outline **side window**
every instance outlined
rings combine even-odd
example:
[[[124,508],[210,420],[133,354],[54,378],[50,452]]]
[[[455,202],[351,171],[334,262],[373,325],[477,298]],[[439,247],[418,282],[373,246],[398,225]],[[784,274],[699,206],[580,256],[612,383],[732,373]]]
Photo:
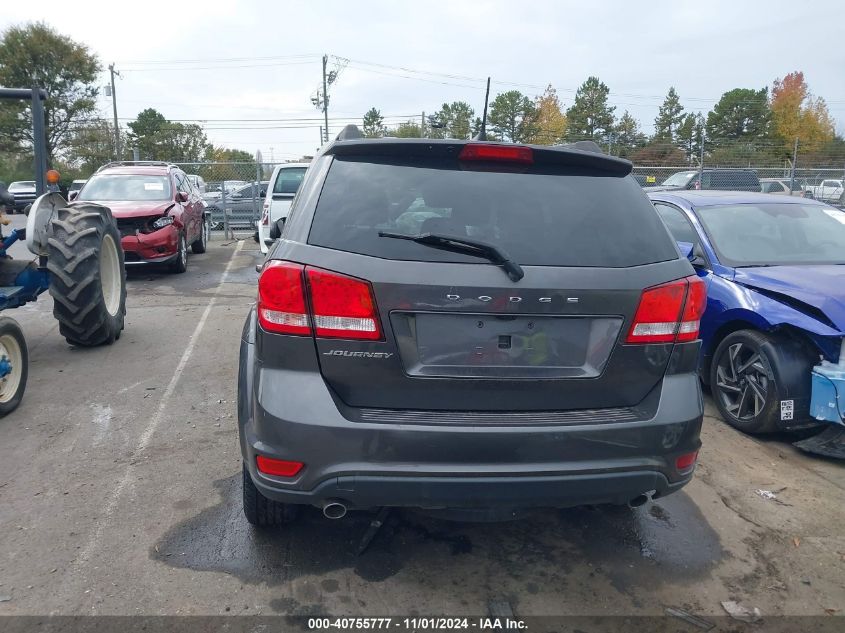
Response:
[[[691,243],[698,246],[700,240],[695,230],[681,210],[675,207],[660,203],[656,203],[655,208],[676,241]]]
[[[191,195],[191,190],[186,178],[183,174],[177,171],[178,172],[174,172],[174,177],[176,182],[177,190],[186,194]]]

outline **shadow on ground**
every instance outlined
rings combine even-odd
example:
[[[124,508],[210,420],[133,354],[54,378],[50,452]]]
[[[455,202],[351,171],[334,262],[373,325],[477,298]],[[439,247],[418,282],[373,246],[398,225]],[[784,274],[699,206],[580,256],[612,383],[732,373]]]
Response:
[[[331,522],[316,508],[305,508],[298,521],[286,527],[267,531],[253,529],[242,515],[240,474],[215,482],[222,502],[171,528],[151,550],[151,557],[173,567],[229,573],[248,583],[282,584],[306,575],[321,576],[337,570],[350,570],[364,581],[383,582],[400,573],[408,573],[423,591],[451,591],[462,582],[478,582],[479,569],[522,582],[528,592],[536,593],[552,582],[557,592],[573,581],[570,573],[577,569],[586,577],[603,576],[622,593],[664,582],[687,581],[708,573],[724,554],[717,535],[683,491],[642,508],[587,507],[533,512],[518,520],[496,523],[464,523],[441,520],[409,510],[394,510],[365,553],[357,555],[358,546],[375,513],[351,512],[343,519]]]

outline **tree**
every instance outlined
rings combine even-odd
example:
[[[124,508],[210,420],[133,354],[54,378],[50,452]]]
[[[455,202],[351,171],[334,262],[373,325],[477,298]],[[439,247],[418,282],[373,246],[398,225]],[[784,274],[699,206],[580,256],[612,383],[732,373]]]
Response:
[[[514,143],[525,142],[532,138],[536,132],[536,108],[532,100],[515,89],[498,95],[490,105],[489,122],[495,133]]]
[[[723,94],[719,101],[707,115],[706,128],[709,143],[715,146],[734,141],[764,141],[769,133],[771,115],[768,102],[768,91],[766,87],[759,90],[737,88]]]
[[[134,121],[129,123],[128,127],[130,131],[128,136],[129,144],[138,150],[141,157],[146,160],[165,160],[161,146],[166,127],[168,122],[164,115],[153,108],[147,108],[139,113]]]
[[[677,130],[675,139],[678,146],[685,152],[688,164],[692,164],[700,154],[701,146],[705,123],[703,115],[700,113],[696,114],[688,113],[683,116]]]
[[[596,77],[590,76],[577,90],[573,105],[567,110],[568,130],[567,137],[571,140],[580,140],[601,138],[611,132],[613,127],[615,106],[608,106],[609,88]]]
[[[684,108],[680,103],[679,97],[674,87],[670,87],[666,97],[659,109],[654,124],[655,130],[654,139],[664,141],[672,141],[676,139],[677,128],[679,127],[682,121]]]
[[[206,155],[208,144],[206,136],[201,126],[168,121],[160,112],[152,108],[147,108],[138,114],[135,121],[129,123],[128,143],[138,149],[142,160],[162,160],[176,162],[199,162]]]
[[[410,120],[404,123],[400,123],[396,129],[391,131],[389,135],[401,138],[421,138],[423,135],[422,130],[419,124]]]
[[[211,164],[196,166],[194,172],[200,175],[209,182],[218,182],[224,180],[251,180],[256,177],[258,166],[256,159],[251,153],[243,150],[218,147],[208,143],[203,159]],[[237,164],[224,164],[226,163],[239,163]]]
[[[114,158],[114,128],[111,122],[103,118],[97,118],[75,128],[69,138],[67,154],[68,165],[77,168],[79,172],[87,176],[94,172],[101,166]],[[122,141],[120,146],[127,148],[126,142]]]
[[[371,138],[383,136],[384,132],[384,120],[379,110],[374,107],[366,112],[363,118],[363,135]]]
[[[785,149],[791,150],[795,139],[799,139],[799,147],[810,150],[817,149],[834,138],[835,129],[824,99],[812,96],[801,72],[796,71],[786,75],[783,79],[776,79],[773,85],[770,105],[774,132],[783,142]]]
[[[530,142],[537,144],[550,145],[562,142],[565,138],[567,127],[567,116],[562,112],[560,102],[555,89],[549,84],[543,94],[537,97],[535,101],[535,132]]]
[[[58,33],[45,24],[40,22],[21,26],[12,26],[0,35],[0,86],[26,88],[37,86],[46,90],[48,97],[44,104],[47,162],[52,161],[68,147],[74,127],[92,117],[95,112],[98,90],[94,83],[100,70],[99,62],[86,46]],[[32,147],[32,117],[29,105],[22,101],[2,101],[0,105],[0,143],[4,151],[14,151]]]
[[[628,157],[636,150],[644,146],[647,141],[646,135],[641,132],[639,122],[626,110],[613,129],[612,135],[617,154],[622,157]]]
[[[472,132],[472,123],[474,115],[474,110],[465,102],[457,101],[450,104],[444,103],[439,111],[435,113],[432,119],[436,124],[432,129],[432,138],[448,138],[465,140],[471,138]]]

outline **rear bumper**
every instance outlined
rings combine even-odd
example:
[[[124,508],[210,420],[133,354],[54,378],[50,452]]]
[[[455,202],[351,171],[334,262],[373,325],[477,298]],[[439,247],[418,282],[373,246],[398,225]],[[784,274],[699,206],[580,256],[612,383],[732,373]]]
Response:
[[[251,314],[240,349],[238,413],[242,456],[255,484],[266,497],[288,503],[320,505],[326,500],[340,499],[350,507],[396,506],[429,508],[564,507],[592,503],[623,503],[649,491],[660,497],[678,490],[690,480],[691,473],[679,473],[673,468],[677,456],[697,450],[704,405],[696,372],[667,375],[653,394],[656,405],[646,419],[625,422],[605,421],[559,425],[534,425],[526,421],[510,426],[399,424],[352,421],[343,415],[319,372],[306,367],[314,349],[303,348],[301,366],[284,369],[265,367],[256,357],[255,345],[250,342]],[[303,462],[306,466],[294,479],[280,479],[257,472],[256,455]],[[313,343],[302,338],[303,347]]]
[[[139,233],[135,235],[127,235],[121,238],[121,245],[125,254],[125,264],[130,265],[136,264],[161,263],[171,261],[178,255],[179,232],[175,226],[171,225],[149,234]]]
[[[315,489],[303,491],[282,489],[251,468],[252,479],[264,496],[286,503],[319,505],[328,500],[338,500],[352,508],[391,507],[412,507],[430,509],[462,508],[469,509],[548,507],[571,507],[588,504],[626,504],[647,492],[657,499],[678,490],[691,480],[691,475],[676,483],[669,483],[665,476],[655,471],[627,471],[573,475],[546,475],[469,477],[447,476],[397,476],[382,474],[342,476],[321,482]]]

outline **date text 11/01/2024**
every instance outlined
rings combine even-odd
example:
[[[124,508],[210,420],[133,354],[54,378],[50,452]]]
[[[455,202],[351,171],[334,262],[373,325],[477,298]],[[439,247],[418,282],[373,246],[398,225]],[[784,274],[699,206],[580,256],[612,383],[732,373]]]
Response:
[[[395,629],[415,631],[424,630],[487,630],[491,631],[504,630],[524,630],[528,627],[523,620],[517,618],[503,617],[454,618],[442,617],[422,617],[418,616],[402,618],[380,617],[364,618],[309,618],[307,624],[308,630],[356,630],[377,629],[388,630]]]

